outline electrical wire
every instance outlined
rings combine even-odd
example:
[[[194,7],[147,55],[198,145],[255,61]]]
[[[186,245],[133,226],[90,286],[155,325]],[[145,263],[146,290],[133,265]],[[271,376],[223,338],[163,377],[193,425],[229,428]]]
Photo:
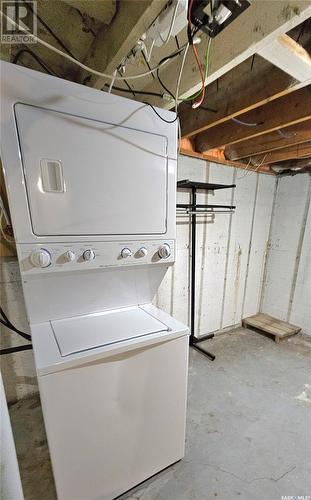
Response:
[[[182,75],[185,63],[186,58],[190,44],[188,42],[184,51],[182,62],[180,68],[176,86],[175,97],[175,111],[177,114],[178,107],[179,95],[179,91]]]
[[[159,97],[163,98],[163,94],[157,93],[156,92],[140,91],[132,89],[126,89],[119,87],[115,87],[114,85],[113,90],[114,90],[127,93],[131,93],[139,95],[147,95],[152,96]],[[109,86],[109,84],[105,84],[103,88],[101,90],[105,89],[104,88],[104,87],[108,88]]]
[[[2,226],[2,221],[3,215],[5,218],[5,213],[3,209],[1,207],[0,212],[0,232],[5,241],[11,244],[14,243],[14,238],[10,238],[6,235],[4,230]]]
[[[20,57],[23,53],[26,53],[32,56],[41,67],[49,74],[57,77],[62,78],[61,76],[57,74],[54,70],[52,70],[43,62],[41,58],[34,53],[34,52],[27,48],[24,48],[15,54],[12,63],[16,65]]]
[[[40,38],[32,33],[26,33],[31,37],[40,44],[51,50],[59,55],[63,57],[85,70],[95,75],[103,77],[108,79],[112,79],[114,75],[107,74],[96,70],[82,63],[73,57],[63,52]],[[135,75],[128,76],[126,77],[116,76],[114,80],[132,80],[144,77],[155,72],[160,68],[166,64],[169,59],[170,58],[166,58],[162,63],[160,63],[155,67],[145,72]],[[11,24],[23,32],[27,30],[21,26],[1,11],[1,16],[4,16]],[[178,51],[174,56],[177,55]]]
[[[0,355],[4,355],[13,353],[26,350],[30,350],[34,348],[33,347],[32,344],[26,344],[28,345],[24,345],[0,349]]]
[[[210,53],[212,38],[209,38],[209,40],[207,46],[205,57],[205,70],[204,81],[206,81],[208,74],[209,65]],[[189,97],[178,100],[182,102],[188,101],[192,101],[201,94],[201,90]],[[201,109],[203,109],[217,113],[219,111],[204,107],[200,106]]]
[[[263,164],[267,156],[267,154],[265,154],[262,159],[262,160],[259,164],[255,165],[255,170],[253,169],[248,168],[250,165],[251,161],[251,157],[250,157],[247,165],[245,171],[246,169],[246,173],[243,173],[245,174],[239,177],[237,175],[237,179],[241,179],[251,174],[252,173],[256,173]]]
[[[193,5],[193,0],[190,0],[189,8],[188,13],[188,37],[192,38],[189,42],[192,48],[193,53],[201,78],[202,83],[202,87],[200,95],[201,95],[199,99],[192,104],[192,108],[195,109],[199,107],[202,103],[204,99],[205,95],[205,82],[204,75],[202,70],[202,66],[199,60],[197,49],[194,43],[193,42],[193,38],[191,34],[192,21],[191,18],[191,13]]]
[[[179,5],[181,0],[177,0],[176,4],[172,17],[170,25],[167,36],[165,40],[162,38],[161,33],[159,34],[162,42],[163,42],[164,46],[167,43],[171,36],[174,26],[176,18]]]
[[[2,317],[0,319],[0,323],[2,324],[9,329],[21,336],[26,340],[31,340],[31,335],[28,334],[18,329],[13,325],[4,312],[1,306],[0,308],[0,312]]]
[[[20,330],[15,329],[15,327],[11,327],[10,324],[6,323],[1,317],[0,320],[0,324],[1,324],[7,328],[15,333],[16,333],[22,337],[26,340],[31,340],[31,336],[23,332],[18,331]]]
[[[50,34],[67,53],[73,58],[75,58],[74,54],[70,51],[62,41],[47,24],[38,14],[36,11],[35,13],[32,7],[31,8],[31,3],[33,2],[27,2],[27,6],[36,17],[39,21],[45,28]]]
[[[187,44],[178,49],[178,50],[168,56],[164,57],[159,63],[159,65],[160,65],[173,58],[180,54],[182,51],[186,49],[187,45]],[[175,97],[171,91],[165,86],[160,77],[159,73],[159,69],[158,69],[156,74],[159,82],[165,91],[171,96],[174,101],[175,99]]]
[[[149,103],[143,101],[143,103],[151,107],[156,115],[163,121],[166,123],[170,124],[176,122],[178,119],[179,118],[177,114],[173,120],[168,120],[161,116],[157,111],[154,106]]]
[[[261,122],[255,123],[250,123],[242,121],[236,118],[231,118],[231,120],[238,124],[245,126],[251,127],[255,127],[260,125],[262,124]]]

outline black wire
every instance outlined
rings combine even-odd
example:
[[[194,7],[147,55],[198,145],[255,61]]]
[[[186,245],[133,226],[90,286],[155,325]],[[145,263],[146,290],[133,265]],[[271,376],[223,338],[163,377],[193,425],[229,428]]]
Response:
[[[142,51],[142,53],[145,63],[147,66],[150,71],[152,69],[148,61],[147,60],[146,56],[144,51]],[[151,75],[154,80],[155,78],[155,77],[152,71]]]
[[[37,18],[40,22],[46,29],[55,39],[59,44],[72,58],[77,59],[72,53],[66,46],[62,41],[53,31],[47,24],[37,13],[35,14],[32,8],[30,3],[24,1],[24,3],[28,6],[32,13],[36,15]]]
[[[147,95],[159,97],[163,98],[163,94],[153,92],[141,91],[130,89],[126,89],[119,87],[117,87],[113,86],[113,90],[119,91],[127,93],[130,93]],[[108,87],[108,89],[110,85],[109,84],[105,84],[104,87]],[[102,89],[103,91],[103,88]]]
[[[143,103],[151,107],[155,113],[160,119],[166,123],[172,123],[176,122],[177,118],[178,120],[178,115],[176,115],[176,117],[172,120],[168,120],[161,116],[154,107],[154,106],[149,103],[143,101]]]
[[[26,344],[28,345],[24,345],[12,347],[8,348],[0,349],[0,355],[4,355],[17,352],[26,350],[30,350],[33,348],[32,344]]]
[[[2,318],[0,318],[0,323],[7,327],[9,329],[20,335],[27,340],[31,340],[31,336],[28,334],[24,332],[23,332],[15,327],[8,318],[1,307],[0,306],[0,311]]]
[[[16,53],[12,62],[15,64],[17,63],[20,57],[23,53],[27,53],[32,56],[43,69],[49,74],[53,76],[58,76],[56,77],[63,78],[55,72],[56,71],[50,69],[42,60],[42,59],[29,49],[27,48],[23,48],[17,53]]]
[[[175,100],[175,96],[172,93],[164,84],[161,79],[159,75],[159,72],[160,68],[158,68],[156,73],[158,81],[166,92]],[[167,60],[171,59],[175,57],[181,53],[184,49],[184,47],[180,47],[176,52],[170,55],[163,58],[159,63],[159,65],[160,65]]]
[[[4,325],[7,328],[15,333],[16,333],[22,337],[26,340],[31,340],[31,336],[25,333],[18,330],[14,327],[7,323],[2,319],[0,317],[0,323]]]

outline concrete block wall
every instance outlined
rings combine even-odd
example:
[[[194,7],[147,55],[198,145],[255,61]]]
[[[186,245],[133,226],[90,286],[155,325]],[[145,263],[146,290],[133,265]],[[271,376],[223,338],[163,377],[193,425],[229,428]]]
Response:
[[[311,191],[311,176],[307,174],[300,174],[293,177],[282,177],[277,183],[274,199],[273,213],[270,231],[270,246],[267,258],[263,292],[261,302],[261,311],[301,326],[304,333],[311,336],[311,211],[310,207]]]
[[[242,318],[258,312],[260,303],[268,243],[275,183],[274,178],[260,174],[238,171],[234,168],[180,155],[178,169],[178,179],[185,179],[226,184],[236,184],[237,188],[216,191],[207,195],[201,193],[198,197],[198,203],[237,205],[233,215],[223,214],[216,215],[214,219],[201,217],[197,229],[197,277],[196,334],[201,335],[221,330],[239,324]],[[174,267],[169,270],[155,299],[155,304],[189,325],[189,273],[190,251],[190,229],[187,218],[177,218],[177,259]],[[188,201],[188,193],[179,191],[177,197],[178,202],[183,203]]]
[[[7,400],[11,403],[30,395],[38,391],[33,352],[29,350],[25,351],[1,356],[1,371],[3,378]],[[26,315],[21,280],[18,263],[16,257],[2,257],[0,260],[0,292],[1,305],[8,317],[17,328],[25,332],[29,333],[29,327]],[[18,335],[10,331],[2,325],[0,325],[0,343],[2,348],[27,344],[28,342]]]

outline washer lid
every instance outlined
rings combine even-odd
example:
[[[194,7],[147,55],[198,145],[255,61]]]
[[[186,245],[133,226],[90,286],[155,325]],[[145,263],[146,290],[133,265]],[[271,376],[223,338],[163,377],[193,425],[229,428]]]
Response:
[[[127,308],[109,311],[59,320],[51,321],[53,332],[60,351],[61,356],[66,356],[80,352],[146,335],[169,330],[167,326],[140,308],[138,307]]]

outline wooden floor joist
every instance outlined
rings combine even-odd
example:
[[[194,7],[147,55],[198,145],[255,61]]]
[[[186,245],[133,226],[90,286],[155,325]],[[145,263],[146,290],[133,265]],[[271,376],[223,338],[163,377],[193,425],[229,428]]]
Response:
[[[271,132],[280,128],[284,128],[311,119],[311,87],[306,87],[288,95],[268,103],[255,110],[240,116],[239,119],[248,124],[256,124],[256,126],[248,126],[239,124],[232,121],[216,126],[197,135],[195,139],[195,149],[199,152],[205,152],[211,149],[227,145],[236,143]]]
[[[311,157],[311,140],[305,143],[292,146],[266,153],[264,156],[264,164],[270,164],[280,162],[288,160],[298,159]],[[252,155],[252,160],[256,163],[262,161],[262,155],[257,157]]]
[[[311,140],[311,120],[306,120],[304,122],[288,127],[284,131],[281,129],[270,133],[237,143],[230,145],[225,148],[225,156],[228,160],[235,161],[255,155],[262,154],[267,152],[281,149],[285,147],[301,144]]]
[[[215,126],[249,111],[253,110],[273,100],[291,93],[305,86],[305,83],[298,82],[290,76],[261,58],[257,55],[254,60],[251,59],[246,61],[219,79],[218,84],[214,84],[206,89],[206,97],[201,107],[197,109],[193,110],[190,104],[184,103],[180,105],[179,110],[182,134],[183,137],[190,137],[195,135],[200,132]],[[208,111],[210,109],[216,111]]]

